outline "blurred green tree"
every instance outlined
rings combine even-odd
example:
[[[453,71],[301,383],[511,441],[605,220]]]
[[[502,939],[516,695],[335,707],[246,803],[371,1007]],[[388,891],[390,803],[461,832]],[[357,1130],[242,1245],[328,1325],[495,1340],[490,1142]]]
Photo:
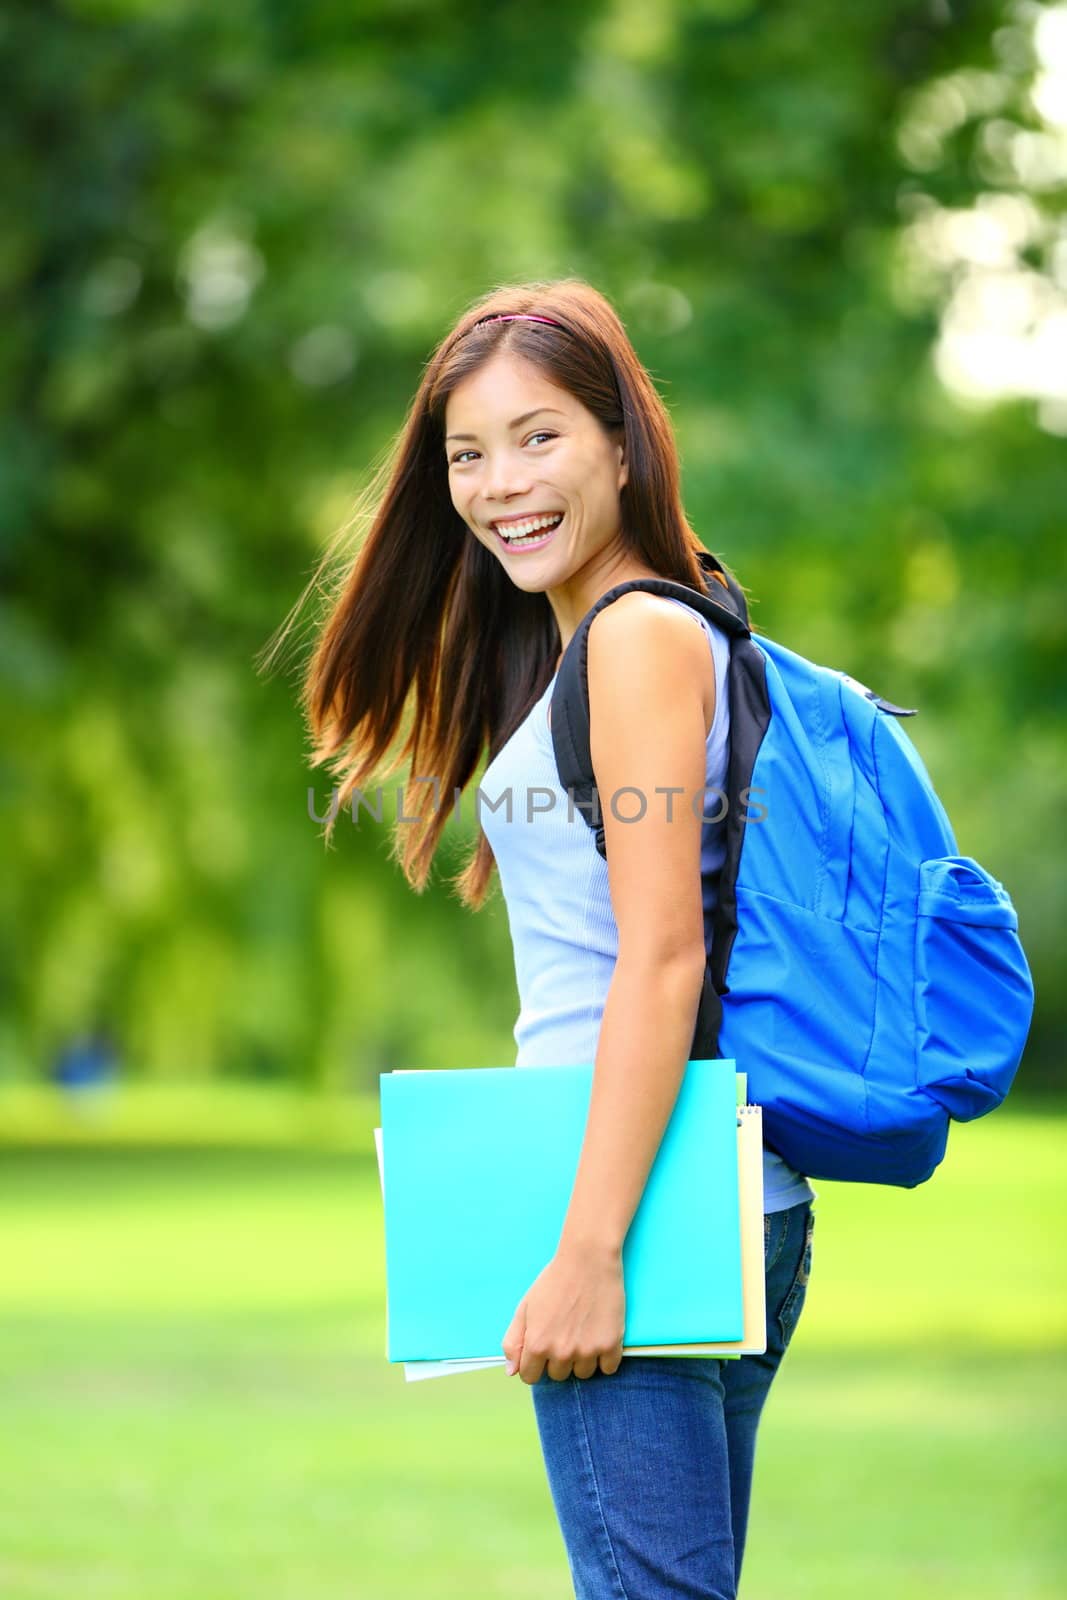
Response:
[[[506,1063],[515,996],[502,902],[471,919],[441,887],[417,902],[388,858],[387,826],[342,827],[329,855],[308,815],[304,733],[295,710],[296,670],[265,680],[252,663],[395,435],[428,351],[463,305],[491,283],[578,273],[613,298],[670,407],[682,449],[687,507],[702,536],[743,578],[764,631],[923,712],[909,727],[955,822],[961,846],[1009,884],[1040,994],[1023,1084],[1056,1082],[1064,1017],[1055,910],[1063,898],[1064,505],[1067,392],[1063,359],[1065,178],[1063,8],[987,1],[777,8],[744,0],[559,5],[396,3],[44,0],[9,10],[0,166],[9,200],[0,267],[10,309],[0,360],[4,415],[0,692],[6,716],[1,1071],[41,1073],[70,1033],[99,1019],[115,1028],[132,1071],[156,1076],[261,1071],[326,1083],[368,1082],[389,1064]],[[471,815],[448,836],[455,868]]]

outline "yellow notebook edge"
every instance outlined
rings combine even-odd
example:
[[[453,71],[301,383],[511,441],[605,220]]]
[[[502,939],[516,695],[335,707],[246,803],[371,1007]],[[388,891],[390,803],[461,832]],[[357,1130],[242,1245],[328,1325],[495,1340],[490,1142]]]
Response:
[[[762,1107],[746,1105],[738,1108],[738,1157],[743,1316],[743,1332],[741,1340],[622,1348],[624,1355],[658,1354],[733,1355],[764,1353],[766,1349],[766,1308],[763,1210]]]

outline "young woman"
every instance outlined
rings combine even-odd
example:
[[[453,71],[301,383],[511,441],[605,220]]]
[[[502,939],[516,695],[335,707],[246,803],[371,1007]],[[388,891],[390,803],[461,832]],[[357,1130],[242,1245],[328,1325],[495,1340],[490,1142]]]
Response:
[[[605,803],[606,863],[558,784],[548,719],[556,668],[581,619],[608,588],[638,577],[663,577],[703,592],[698,540],[680,507],[677,453],[666,411],[610,303],[580,280],[499,288],[466,312],[431,357],[392,458],[373,487],[374,518],[319,639],[304,689],[317,763],[333,760],[340,772],[339,806],[380,766],[410,712],[400,761],[439,780],[405,803],[424,826],[398,826],[395,848],[411,885],[421,892],[453,797],[489,753],[479,792],[494,800],[510,786],[512,808],[484,809],[476,848],[455,883],[465,904],[478,909],[497,865],[508,914],[520,1000],[516,1066],[595,1062],[587,1131],[560,1243],[500,1333],[509,1371],[530,1387],[547,1474],[579,1600],[734,1597],[743,1555],[757,1425],[764,1399],[804,1303],[810,1261],[813,1193],[805,1179],[765,1150],[767,1354],[730,1361],[698,1357],[621,1357],[625,1312],[621,1249],[679,1089],[692,1041],[706,959],[705,918],[723,856],[723,822],[703,819],[698,806],[646,804],[638,820]],[[665,789],[725,788],[728,741],[727,636],[682,602],[635,590],[599,613],[589,629],[588,672],[594,769],[600,796],[636,789],[650,802]]]

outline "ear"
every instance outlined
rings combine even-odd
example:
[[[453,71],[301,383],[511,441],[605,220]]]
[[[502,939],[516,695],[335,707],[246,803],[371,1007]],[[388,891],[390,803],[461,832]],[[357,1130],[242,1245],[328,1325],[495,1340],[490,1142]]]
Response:
[[[617,447],[618,451],[620,464],[617,481],[617,486],[620,491],[625,486],[628,481],[628,462],[625,455],[625,442],[620,442]]]

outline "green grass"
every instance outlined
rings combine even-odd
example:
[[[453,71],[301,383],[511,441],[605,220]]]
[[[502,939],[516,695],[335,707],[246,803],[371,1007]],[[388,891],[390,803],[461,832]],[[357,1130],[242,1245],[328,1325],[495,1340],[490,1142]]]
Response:
[[[288,1149],[270,1136],[261,1149],[94,1147],[93,1139],[0,1151],[0,1585],[5,1600],[353,1600],[564,1600],[572,1593],[539,1454],[529,1391],[497,1370],[410,1386],[384,1359],[382,1227],[373,1156],[356,1150]],[[1067,1591],[1063,1525],[1065,1380],[1062,1239],[1067,1197],[1061,1154],[1065,1120],[1007,1113],[953,1132],[949,1160],[928,1186],[913,1193],[821,1184],[810,1300],[762,1423],[743,1600],[855,1600],[1051,1600]]]

